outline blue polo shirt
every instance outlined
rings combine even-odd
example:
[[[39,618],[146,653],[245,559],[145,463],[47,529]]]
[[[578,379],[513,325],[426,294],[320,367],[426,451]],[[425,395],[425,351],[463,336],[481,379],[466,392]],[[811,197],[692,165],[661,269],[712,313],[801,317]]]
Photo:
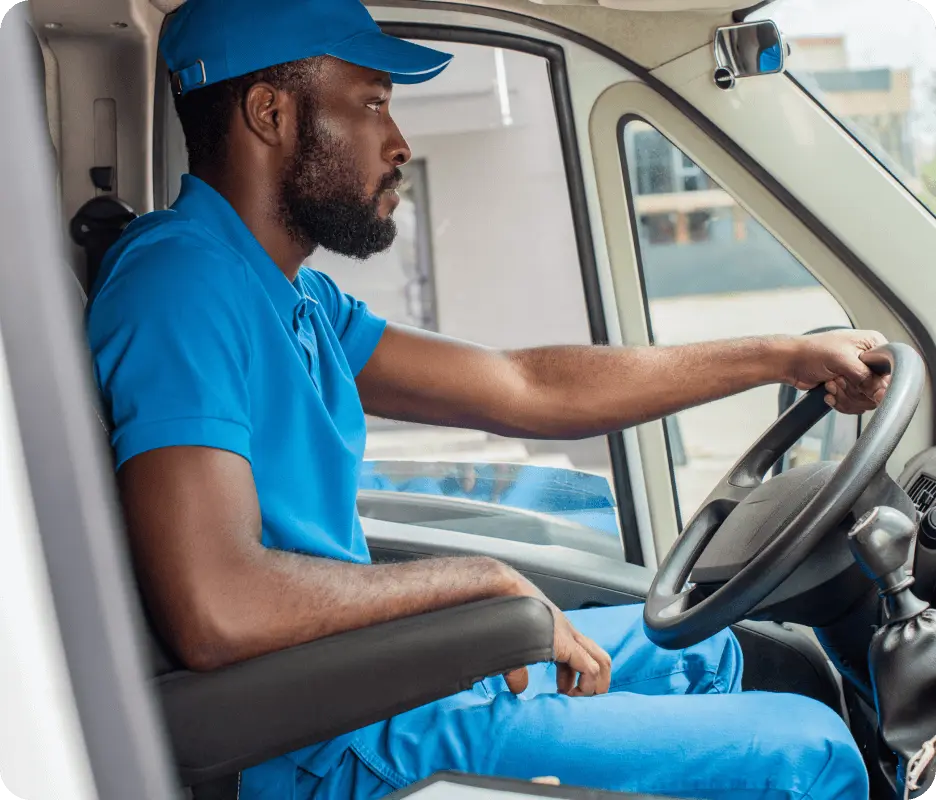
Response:
[[[290,283],[225,199],[200,179],[184,175],[180,197],[169,210],[150,213],[133,222],[106,259],[92,293],[87,322],[96,380],[113,423],[112,441],[118,467],[136,455],[157,448],[182,445],[212,447],[236,453],[251,463],[262,517],[262,541],[267,547],[362,563],[370,559],[355,504],[365,440],[365,418],[354,380],[373,352],[386,325],[362,303],[342,293],[328,276],[304,267],[295,281]]]

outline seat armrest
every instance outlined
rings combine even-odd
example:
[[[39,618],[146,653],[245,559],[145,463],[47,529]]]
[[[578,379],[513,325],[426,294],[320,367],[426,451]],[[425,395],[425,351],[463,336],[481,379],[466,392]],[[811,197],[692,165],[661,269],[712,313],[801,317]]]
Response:
[[[184,785],[195,785],[233,773],[294,750],[341,735],[469,688],[480,679],[553,658],[553,617],[547,605],[533,598],[495,598],[343,633],[207,673],[173,671],[156,679],[171,742]]]

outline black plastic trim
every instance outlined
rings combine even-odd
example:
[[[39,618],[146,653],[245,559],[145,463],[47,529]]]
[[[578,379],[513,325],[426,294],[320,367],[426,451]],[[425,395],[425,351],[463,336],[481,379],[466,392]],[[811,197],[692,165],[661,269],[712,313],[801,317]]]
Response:
[[[936,342],[925,326],[896,294],[845,244],[758,162],[715,124],[645,67],[608,46],[578,32],[544,20],[497,9],[472,7],[438,0],[396,0],[393,6],[469,13],[506,20],[559,37],[586,48],[628,70],[675,107],[709,136],[793,214],[818,238],[878,297],[909,331],[928,368],[936,368]],[[477,29],[451,26],[425,26],[433,31],[442,28],[461,30],[477,35],[485,32]],[[936,392],[931,411],[936,418]],[[936,444],[936,425],[931,435]]]
[[[609,342],[608,328],[604,313],[597,265],[584,184],[584,175],[580,156],[563,49],[558,45],[508,33],[485,31],[462,27],[421,23],[381,23],[385,32],[403,38],[475,44],[512,50],[542,57],[548,63],[567,181],[591,338],[594,344],[606,346]],[[619,432],[607,436],[625,558],[629,562],[642,567],[646,562],[640,535],[623,434]]]
[[[207,673],[178,671],[159,677],[157,684],[183,784],[197,785],[242,771],[269,759],[350,732],[469,688],[478,680],[553,658],[554,621],[548,605],[532,597],[512,597],[491,599],[401,619],[328,637]],[[341,686],[354,687],[352,692],[335,691]],[[236,702],[249,696],[249,703]]]
[[[745,671],[742,683],[744,691],[779,692],[790,691],[789,674],[793,667],[792,660],[797,659],[796,673],[798,678],[796,693],[818,700],[831,708],[840,716],[844,716],[845,708],[842,695],[835,677],[835,673],[820,647],[799,630],[772,622],[756,622],[746,621],[732,627],[745,655]]]
[[[749,15],[775,2],[775,0],[761,0],[761,1],[745,8],[734,11],[732,16],[735,23],[743,23]]]

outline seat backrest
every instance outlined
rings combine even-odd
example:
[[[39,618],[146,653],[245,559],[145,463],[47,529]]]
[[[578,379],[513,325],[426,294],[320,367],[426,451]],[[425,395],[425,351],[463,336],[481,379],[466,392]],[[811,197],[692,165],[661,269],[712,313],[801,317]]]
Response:
[[[177,661],[163,644],[147,614],[146,618],[147,642],[154,676],[159,677],[182,668]],[[98,423],[107,439],[108,447],[110,446],[111,425],[102,401],[98,393],[94,392],[93,399]],[[80,305],[80,309],[83,314],[87,301],[87,296],[80,282],[70,269],[76,287],[75,295]]]
[[[168,648],[164,645],[141,598],[141,603],[146,631],[145,638],[151,666],[151,673],[154,678],[165,678],[184,669]],[[186,791],[185,797],[195,800],[236,800],[239,794],[239,775],[235,773],[218,778]],[[109,446],[112,427],[109,415],[99,394],[96,390],[93,394],[94,406],[98,422]],[[75,272],[69,268],[75,287],[75,296],[82,318],[87,304],[87,295]],[[89,271],[93,268],[95,272],[100,265],[99,259],[95,264],[89,263]],[[89,262],[92,256],[89,252]]]

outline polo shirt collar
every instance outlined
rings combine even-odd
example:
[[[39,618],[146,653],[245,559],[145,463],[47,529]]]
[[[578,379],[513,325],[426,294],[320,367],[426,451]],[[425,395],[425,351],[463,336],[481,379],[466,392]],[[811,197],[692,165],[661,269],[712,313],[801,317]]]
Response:
[[[271,258],[234,209],[224,197],[201,179],[186,173],[182,177],[181,191],[172,208],[202,225],[217,239],[231,248],[248,262],[262,283],[284,323],[291,327],[295,320],[296,312],[307,308],[312,299],[303,294],[298,279],[292,284]]]

